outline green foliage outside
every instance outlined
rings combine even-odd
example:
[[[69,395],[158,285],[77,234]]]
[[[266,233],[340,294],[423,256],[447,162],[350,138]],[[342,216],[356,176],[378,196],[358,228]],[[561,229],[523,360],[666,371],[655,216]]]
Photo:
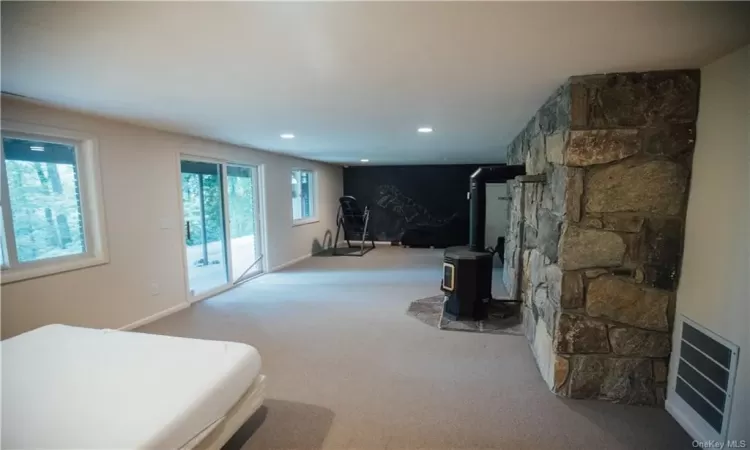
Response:
[[[62,164],[13,160],[6,160],[6,167],[12,219],[18,257],[19,262],[28,262],[53,257],[76,254],[84,252],[85,246],[81,217],[76,168],[73,164]]]
[[[200,194],[201,188],[201,176],[203,179],[203,196],[205,216],[206,236],[206,243],[223,240],[223,221],[220,179],[219,175],[188,173],[182,173],[182,190],[185,221],[189,223],[190,232],[186,241],[187,245],[197,245],[203,243]],[[231,239],[254,234],[255,228],[253,187],[252,178],[248,176],[227,176],[229,203],[230,231]]]

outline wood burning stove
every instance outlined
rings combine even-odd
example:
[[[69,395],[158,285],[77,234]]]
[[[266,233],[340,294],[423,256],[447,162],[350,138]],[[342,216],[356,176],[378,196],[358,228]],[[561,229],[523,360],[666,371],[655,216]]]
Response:
[[[462,318],[470,318],[474,320],[480,320],[487,317],[487,307],[491,297],[492,267],[493,254],[489,252],[475,252],[466,247],[450,247],[445,250],[443,267],[444,271],[442,288],[447,298],[444,314],[454,320]]]
[[[454,320],[468,319],[479,320],[487,318],[489,303],[491,299],[493,263],[493,253],[487,250],[484,243],[486,211],[486,182],[503,182],[525,173],[524,166],[502,166],[481,167],[470,177],[470,242],[468,247],[450,247],[445,250],[443,265],[443,276],[441,287],[446,296],[444,314]]]

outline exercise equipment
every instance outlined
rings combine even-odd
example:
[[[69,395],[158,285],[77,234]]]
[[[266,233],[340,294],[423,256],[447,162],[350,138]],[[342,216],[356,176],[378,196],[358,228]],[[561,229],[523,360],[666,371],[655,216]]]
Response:
[[[375,242],[368,230],[370,214],[369,208],[361,209],[356,199],[352,196],[343,196],[339,198],[339,205],[337,213],[337,230],[332,253],[335,256],[356,256],[360,257],[375,248]],[[359,252],[351,253],[337,253],[337,245],[340,233],[343,228],[343,236],[346,241],[349,248],[357,248],[350,243],[352,236],[357,237],[361,240],[359,248]],[[369,237],[372,246],[364,246]]]

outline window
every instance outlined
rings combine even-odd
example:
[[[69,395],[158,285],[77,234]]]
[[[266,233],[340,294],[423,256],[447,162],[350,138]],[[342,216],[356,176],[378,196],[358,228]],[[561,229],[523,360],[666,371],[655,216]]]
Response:
[[[317,221],[315,206],[315,176],[314,172],[309,170],[296,169],[292,171],[292,207],[294,224],[300,224],[313,222]]]
[[[101,211],[97,201],[99,189],[94,189],[99,180],[95,175],[95,158],[93,140],[56,130],[44,130],[40,127],[18,124],[13,125],[4,122],[2,129],[2,181],[0,203],[2,218],[0,229],[3,283],[56,273],[106,262],[103,241]]]

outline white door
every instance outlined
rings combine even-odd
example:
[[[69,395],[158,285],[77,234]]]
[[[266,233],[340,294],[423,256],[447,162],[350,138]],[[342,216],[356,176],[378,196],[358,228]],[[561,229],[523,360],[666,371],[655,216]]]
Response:
[[[505,237],[508,229],[509,213],[509,205],[510,199],[508,195],[507,185],[504,183],[488,183],[486,186],[486,213],[485,236],[485,245],[495,248],[497,241],[497,237]]]

